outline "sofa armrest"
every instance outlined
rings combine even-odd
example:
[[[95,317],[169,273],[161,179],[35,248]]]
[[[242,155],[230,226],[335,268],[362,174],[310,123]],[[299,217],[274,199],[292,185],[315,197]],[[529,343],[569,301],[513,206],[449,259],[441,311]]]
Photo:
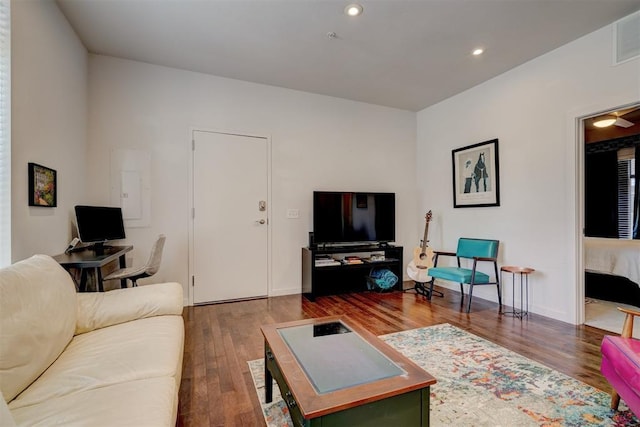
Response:
[[[96,293],[77,293],[78,306],[77,310],[76,335],[98,329],[142,318],[164,315],[181,315],[183,308],[183,289],[180,283],[170,282]]]

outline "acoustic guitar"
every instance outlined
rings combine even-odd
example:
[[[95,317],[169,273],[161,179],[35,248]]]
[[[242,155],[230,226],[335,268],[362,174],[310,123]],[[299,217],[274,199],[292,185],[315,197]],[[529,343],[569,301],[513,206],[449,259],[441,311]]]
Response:
[[[425,216],[425,226],[424,235],[422,241],[422,245],[414,249],[414,255],[412,260],[407,267],[407,274],[412,280],[423,283],[428,282],[428,269],[433,267],[433,262],[434,254],[432,249],[428,245],[428,234],[429,224],[432,219],[432,213],[430,209]]]

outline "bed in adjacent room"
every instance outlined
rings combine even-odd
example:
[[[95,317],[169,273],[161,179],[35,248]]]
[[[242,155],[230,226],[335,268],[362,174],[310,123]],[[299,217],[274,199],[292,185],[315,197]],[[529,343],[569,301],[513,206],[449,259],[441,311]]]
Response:
[[[587,297],[629,304],[640,307],[640,240],[631,240],[585,237],[584,241],[585,281],[585,293]]]

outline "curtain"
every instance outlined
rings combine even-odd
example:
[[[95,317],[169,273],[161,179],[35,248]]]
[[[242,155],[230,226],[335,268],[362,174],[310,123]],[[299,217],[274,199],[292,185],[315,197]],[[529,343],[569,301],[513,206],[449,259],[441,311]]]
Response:
[[[634,198],[633,221],[633,239],[640,239],[640,143],[635,148],[635,194]]]
[[[10,123],[10,41],[10,0],[0,0],[0,268],[11,263],[11,149],[10,138],[11,134]]]
[[[617,151],[608,151],[604,152],[587,154],[585,161],[585,235],[591,237],[618,238],[618,178]]]

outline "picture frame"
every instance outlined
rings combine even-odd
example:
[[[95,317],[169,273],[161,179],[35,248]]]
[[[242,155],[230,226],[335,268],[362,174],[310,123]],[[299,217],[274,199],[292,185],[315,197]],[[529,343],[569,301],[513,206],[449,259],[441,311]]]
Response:
[[[53,169],[34,163],[28,163],[28,187],[29,195],[28,193],[29,206],[44,207],[57,207],[57,172]]]
[[[483,207],[500,206],[499,154],[498,145],[498,139],[490,140],[452,150],[453,196],[454,208]]]

